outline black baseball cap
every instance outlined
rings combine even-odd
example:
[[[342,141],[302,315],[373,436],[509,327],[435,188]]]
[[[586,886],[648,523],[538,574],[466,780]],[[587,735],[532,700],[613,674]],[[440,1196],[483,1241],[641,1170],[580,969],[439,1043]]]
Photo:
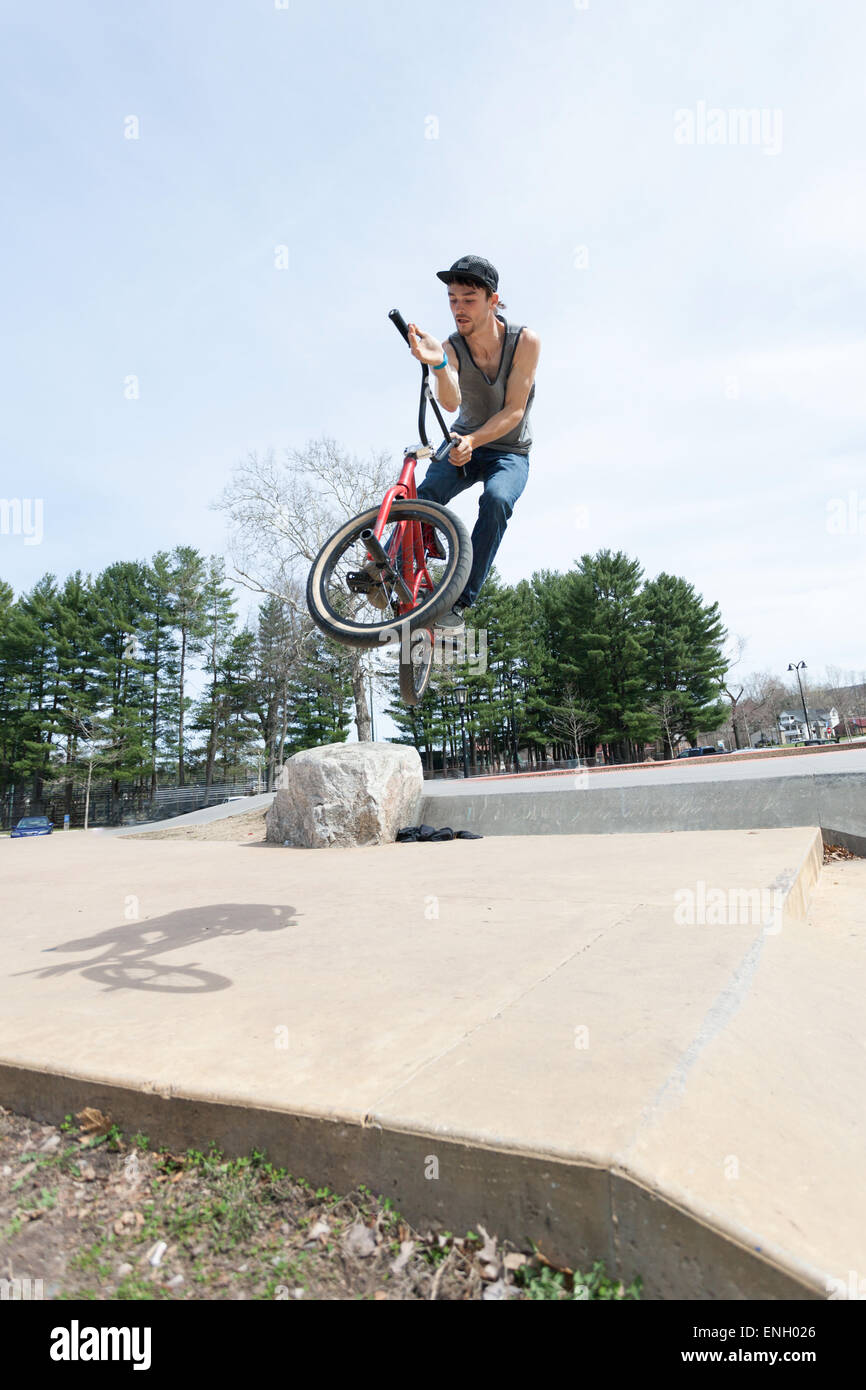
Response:
[[[498,290],[499,277],[496,268],[487,260],[479,256],[467,255],[454,262],[450,269],[437,272],[437,277],[446,284],[455,279],[471,278],[476,280],[494,292]]]

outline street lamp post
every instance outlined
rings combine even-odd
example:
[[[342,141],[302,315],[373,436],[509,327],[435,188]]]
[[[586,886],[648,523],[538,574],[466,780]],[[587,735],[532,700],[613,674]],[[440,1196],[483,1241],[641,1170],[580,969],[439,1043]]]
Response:
[[[455,688],[455,692],[458,703],[460,717],[464,779],[469,779],[468,753],[465,727],[464,712],[468,691],[466,686],[461,685]]]
[[[808,714],[800,676],[800,669],[806,669],[806,664],[804,660],[797,663],[789,663],[788,667],[788,671],[795,671],[796,673],[804,716],[806,733],[806,740],[810,737]]]

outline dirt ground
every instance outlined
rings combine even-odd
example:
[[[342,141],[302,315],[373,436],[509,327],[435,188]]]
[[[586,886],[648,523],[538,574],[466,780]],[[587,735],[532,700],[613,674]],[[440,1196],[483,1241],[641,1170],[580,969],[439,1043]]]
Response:
[[[134,839],[195,840],[240,842],[265,840],[265,819],[267,807],[257,809],[205,823],[171,828],[126,836],[123,838]]]
[[[826,864],[848,860],[857,860],[860,856],[854,854],[844,846],[825,843],[823,847],[823,863]]]
[[[464,1234],[417,1232],[392,1207],[363,1187],[343,1196],[272,1167],[261,1153],[230,1161],[217,1152],[176,1154],[154,1149],[146,1135],[123,1136],[104,1114],[90,1107],[55,1128],[0,1108],[0,1280],[42,1280],[34,1298],[102,1300],[359,1300],[363,1301],[620,1300],[640,1298],[640,1281],[628,1288],[606,1277],[600,1262],[585,1274],[553,1268],[540,1252],[515,1250],[480,1227]]]

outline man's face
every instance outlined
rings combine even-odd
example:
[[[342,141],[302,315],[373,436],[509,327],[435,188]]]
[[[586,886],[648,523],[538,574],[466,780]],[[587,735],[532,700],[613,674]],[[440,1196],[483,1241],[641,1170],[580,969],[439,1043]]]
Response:
[[[493,313],[499,297],[495,293],[489,300],[485,289],[480,286],[451,283],[448,287],[449,305],[453,313],[458,330],[462,336],[466,337],[482,328]]]

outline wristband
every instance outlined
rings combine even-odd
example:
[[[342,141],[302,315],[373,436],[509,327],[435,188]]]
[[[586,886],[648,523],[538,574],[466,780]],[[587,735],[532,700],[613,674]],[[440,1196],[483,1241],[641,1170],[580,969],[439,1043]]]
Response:
[[[448,363],[447,355],[445,355],[441,363],[433,366],[433,370],[439,371],[446,367]]]

